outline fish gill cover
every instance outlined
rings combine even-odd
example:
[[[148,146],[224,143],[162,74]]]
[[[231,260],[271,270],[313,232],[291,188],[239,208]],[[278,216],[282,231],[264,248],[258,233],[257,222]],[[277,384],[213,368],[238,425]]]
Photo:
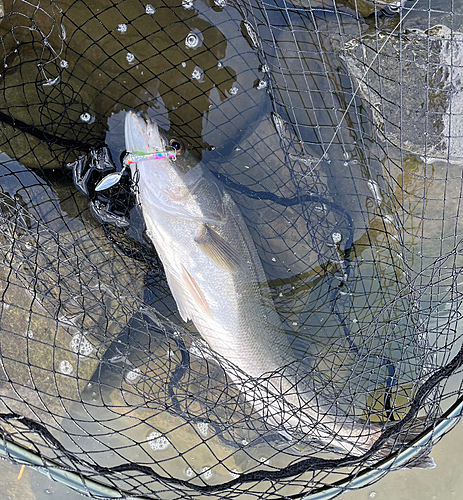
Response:
[[[460,320],[463,249],[461,244],[462,136],[463,7],[444,0],[389,1],[385,0],[160,0],[138,1],[3,0],[0,11],[0,155],[0,417],[4,452],[11,461],[34,464],[91,496],[162,498],[298,498],[317,492],[340,494],[364,474],[363,485],[389,472],[380,462],[413,449],[407,467],[433,467],[430,445],[415,446],[413,439],[432,429],[461,401],[463,357]],[[164,165],[178,176],[201,172],[187,199],[202,213],[210,215],[195,239],[176,238],[155,240],[156,220],[142,193],[145,172],[165,181]],[[214,281],[217,307],[234,300],[249,311],[237,322],[247,342],[238,343],[238,330],[225,323],[208,339],[201,314],[182,307],[195,298],[204,317],[214,315],[198,277],[185,270],[183,297],[176,286],[169,259],[200,248],[225,276]],[[128,151],[127,116],[165,132],[167,153],[153,157],[155,151]],[[243,273],[242,288],[223,291],[232,273]],[[221,223],[228,212],[236,231],[224,232]],[[177,207],[183,195],[169,193]]]

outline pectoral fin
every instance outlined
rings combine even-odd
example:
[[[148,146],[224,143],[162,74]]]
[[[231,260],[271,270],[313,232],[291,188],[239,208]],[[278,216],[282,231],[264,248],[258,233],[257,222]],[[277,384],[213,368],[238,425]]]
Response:
[[[238,252],[223,238],[212,228],[206,224],[204,224],[199,235],[195,239],[195,241],[209,258],[219,266],[229,271],[234,272],[240,270],[246,271],[248,267],[246,262]]]
[[[198,310],[206,316],[211,317],[212,313],[207,302],[205,297],[201,289],[197,283],[184,266],[182,264],[182,272],[183,282],[185,287],[188,291],[192,299],[194,304]]]
[[[210,308],[202,291],[195,280],[183,265],[181,265],[180,274],[165,266],[167,280],[173,296],[176,302],[180,315],[185,322],[193,319],[195,313],[211,317],[212,313]]]
[[[177,305],[182,320],[186,322],[192,319],[192,314],[191,308],[189,302],[190,302],[181,278],[177,273],[172,272],[172,270],[166,266],[164,266],[169,287]]]

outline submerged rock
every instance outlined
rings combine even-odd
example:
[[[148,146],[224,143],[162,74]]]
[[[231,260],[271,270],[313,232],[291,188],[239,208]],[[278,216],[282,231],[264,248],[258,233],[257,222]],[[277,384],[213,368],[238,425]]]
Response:
[[[144,284],[144,269],[120,253],[108,239],[102,227],[79,205],[85,199],[66,185],[56,185],[54,191],[36,176],[14,162],[0,163],[1,184],[0,191],[0,292],[2,299],[0,319],[0,344],[2,363],[0,394],[8,394],[13,390],[22,395],[24,401],[43,411],[63,416],[67,403],[80,400],[80,394],[91,378],[107,348],[124,327],[142,299]],[[5,404],[16,411],[25,404],[4,397]]]
[[[346,44],[346,52],[345,61],[364,98],[371,104],[377,129],[383,139],[403,150],[423,156],[429,162],[437,159],[461,161],[463,154],[463,143],[461,139],[463,134],[463,34],[455,32],[443,25],[437,25],[427,30],[410,29],[398,34],[383,33],[369,34],[358,40],[353,40]]]

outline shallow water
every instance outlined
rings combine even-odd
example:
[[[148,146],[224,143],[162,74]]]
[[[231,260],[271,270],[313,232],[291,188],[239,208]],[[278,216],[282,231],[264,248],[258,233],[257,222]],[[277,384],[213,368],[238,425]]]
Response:
[[[451,433],[443,438],[433,449],[433,456],[437,464],[435,469],[426,471],[418,470],[409,470],[397,471],[388,475],[375,484],[364,489],[345,493],[341,498],[348,500],[436,500],[459,499],[463,484],[463,425],[458,425]],[[42,500],[53,499],[80,500],[82,496],[63,485],[52,481],[44,475],[30,468],[25,468],[20,480],[18,476],[22,466],[10,464],[2,459],[0,466],[3,487],[0,493],[0,500]]]

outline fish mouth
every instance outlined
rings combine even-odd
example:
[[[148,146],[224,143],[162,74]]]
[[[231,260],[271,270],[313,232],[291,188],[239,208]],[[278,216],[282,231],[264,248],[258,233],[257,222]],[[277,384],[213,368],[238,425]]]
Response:
[[[142,116],[134,111],[128,111],[125,120],[125,148],[128,153],[140,152],[149,153],[162,150],[165,142],[156,123],[151,120],[147,120]]]

